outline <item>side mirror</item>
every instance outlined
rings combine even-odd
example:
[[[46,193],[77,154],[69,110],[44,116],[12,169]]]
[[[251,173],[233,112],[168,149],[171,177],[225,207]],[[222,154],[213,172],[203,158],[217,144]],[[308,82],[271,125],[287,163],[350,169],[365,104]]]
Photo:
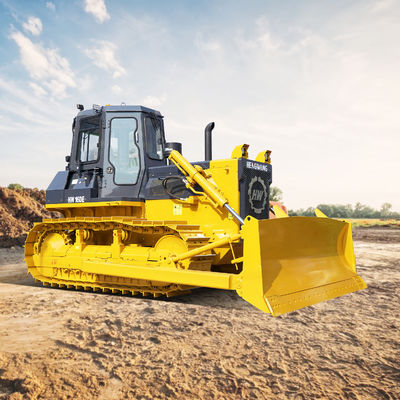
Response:
[[[68,164],[70,161],[70,156],[68,155],[66,157],[65,155],[65,160]]]

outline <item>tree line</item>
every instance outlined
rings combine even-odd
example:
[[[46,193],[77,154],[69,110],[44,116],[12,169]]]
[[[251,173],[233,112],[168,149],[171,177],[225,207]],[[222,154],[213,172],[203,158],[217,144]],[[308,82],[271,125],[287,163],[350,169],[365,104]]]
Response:
[[[294,216],[315,216],[314,211],[316,207],[329,217],[334,218],[372,218],[395,219],[400,219],[400,213],[398,212],[392,211],[392,205],[386,202],[382,204],[381,208],[378,210],[358,202],[353,206],[350,204],[343,205],[339,204],[320,204],[315,207],[309,207],[305,209],[288,210],[289,215]],[[282,201],[283,195],[282,190],[275,186],[270,186],[270,201]]]
[[[373,208],[358,202],[353,206],[350,204],[345,205],[335,204],[320,204],[316,207],[329,217],[334,218],[369,218],[400,219],[400,213],[391,210],[392,206],[390,203],[384,203],[379,210]],[[314,210],[313,206],[305,209],[291,210],[288,211],[290,216],[315,216]]]

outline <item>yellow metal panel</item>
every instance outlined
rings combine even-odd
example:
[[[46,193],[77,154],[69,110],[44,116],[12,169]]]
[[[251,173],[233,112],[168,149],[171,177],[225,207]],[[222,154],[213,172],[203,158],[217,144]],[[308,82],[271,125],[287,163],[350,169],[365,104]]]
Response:
[[[273,208],[275,215],[276,218],[285,218],[289,217],[287,213],[281,209],[278,205],[273,205]]]
[[[273,315],[277,316],[297,309],[302,308],[324,301],[350,293],[367,287],[361,277],[357,276],[352,276],[354,277],[345,280],[329,284],[290,294],[278,296],[268,296],[268,300],[271,308],[273,311]]]
[[[239,188],[238,165],[238,160],[229,159],[225,160],[214,160],[210,161],[210,169],[205,171],[208,172],[212,175],[212,177],[216,184],[224,194],[225,197],[229,200],[229,204],[235,211],[239,213],[240,209],[240,195]]]
[[[265,163],[271,164],[271,158],[270,156],[272,152],[273,151],[267,150],[259,153],[256,158],[256,161],[260,162]]]
[[[243,229],[244,251],[243,280],[242,287],[238,292],[243,298],[263,311],[270,312],[275,315],[290,311],[367,287],[361,278],[357,276],[351,234],[351,229],[348,223],[325,218],[299,217],[290,217],[281,219],[259,220],[247,217]]]
[[[105,207],[116,206],[126,206],[141,207],[143,204],[143,202],[135,201],[111,201],[107,202],[96,202],[74,203],[69,203],[51,204],[47,204],[45,205],[46,209],[51,209],[49,210],[56,209],[71,208],[94,207],[102,207],[107,206]]]
[[[186,202],[177,199],[147,200],[145,203],[145,215],[147,219],[158,220],[172,219],[177,220],[187,221],[191,224],[198,224],[206,235],[211,236],[217,230],[231,234],[239,232],[240,227],[236,221],[229,217],[229,212],[225,209],[215,209],[214,205],[203,195],[189,197]],[[227,199],[234,210],[239,211],[240,207],[238,173],[238,160],[226,159],[228,160],[216,160],[210,161],[210,168],[204,171],[212,176],[215,183]]]
[[[234,289],[235,281],[238,277],[232,274],[190,270],[179,270],[175,268],[161,267],[135,266],[116,263],[101,263],[97,261],[83,261],[81,270],[88,273],[102,274],[119,277],[132,278],[145,280],[162,281],[193,286],[199,286],[223,289]]]
[[[243,144],[235,147],[232,153],[231,158],[233,159],[246,158],[247,160],[248,156],[248,151],[249,145],[247,144]]]
[[[328,218],[324,213],[317,208],[314,211],[316,216],[320,218]]]
[[[106,202],[101,202],[71,203],[51,204],[47,204],[46,208],[50,210],[61,212],[66,217],[90,217],[113,216],[129,216],[139,218],[144,218],[144,202],[136,201],[112,201]]]

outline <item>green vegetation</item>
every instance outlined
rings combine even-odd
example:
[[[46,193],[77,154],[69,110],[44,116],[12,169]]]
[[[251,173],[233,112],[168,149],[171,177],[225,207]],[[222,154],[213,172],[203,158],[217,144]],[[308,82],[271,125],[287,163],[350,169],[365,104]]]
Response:
[[[354,207],[350,204],[345,205],[329,204],[320,204],[316,207],[326,215],[331,218],[363,219],[400,219],[400,213],[391,211],[392,205],[389,203],[384,203],[379,210],[374,209],[370,207],[357,202]],[[315,216],[313,207],[306,208],[308,209],[289,210],[289,215],[308,216]]]
[[[15,190],[23,190],[24,188],[23,186],[17,183],[12,183],[8,185],[8,189]]]
[[[269,200],[271,201],[275,201],[277,202],[282,201],[283,195],[283,193],[281,189],[275,186],[271,186],[270,189],[270,196]]]

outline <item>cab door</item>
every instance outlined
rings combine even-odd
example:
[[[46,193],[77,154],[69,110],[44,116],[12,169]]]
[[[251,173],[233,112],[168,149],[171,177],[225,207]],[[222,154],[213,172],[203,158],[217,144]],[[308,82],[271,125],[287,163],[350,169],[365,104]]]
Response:
[[[140,185],[143,179],[144,171],[144,164],[142,148],[143,148],[141,131],[142,132],[140,113],[130,112],[118,112],[106,113],[105,126],[103,182],[101,190],[101,198],[109,198],[113,200],[130,200],[139,198]]]

